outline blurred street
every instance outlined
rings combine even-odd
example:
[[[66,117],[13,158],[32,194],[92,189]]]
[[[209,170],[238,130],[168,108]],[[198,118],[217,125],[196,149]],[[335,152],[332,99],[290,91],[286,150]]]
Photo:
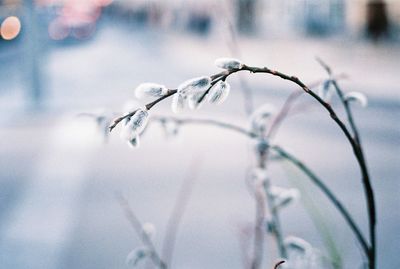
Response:
[[[23,65],[20,60],[12,60],[13,54],[0,51],[0,228],[0,268],[60,269],[73,268],[126,268],[126,255],[140,243],[115,199],[115,192],[121,191],[128,199],[141,221],[154,223],[157,229],[155,237],[156,245],[160,245],[167,220],[182,182],[196,160],[198,173],[191,175],[197,179],[178,235],[173,268],[242,268],[238,227],[254,222],[254,202],[245,185],[246,173],[253,163],[253,144],[241,136],[214,127],[190,125],[181,129],[176,137],[166,138],[158,123],[152,124],[143,136],[141,148],[132,150],[120,139],[117,132],[111,134],[108,143],[104,143],[93,119],[77,116],[83,112],[94,112],[102,110],[121,112],[124,102],[134,97],[134,89],[140,82],[156,82],[174,88],[186,79],[218,72],[213,63],[217,57],[231,56],[225,32],[220,30],[204,38],[195,35],[127,27],[104,20],[93,38],[79,44],[50,46],[41,52],[42,100],[34,109],[27,97],[25,76],[19,72]],[[397,253],[400,248],[400,235],[398,228],[400,213],[396,208],[400,203],[399,191],[400,115],[400,44],[391,42],[378,44],[335,38],[310,38],[274,39],[249,36],[237,39],[242,61],[249,65],[265,66],[296,76],[310,84],[327,76],[315,60],[316,55],[329,63],[337,74],[344,74],[348,77],[340,82],[345,90],[364,92],[369,98],[368,108],[354,107],[376,193],[379,217],[378,230],[378,268],[400,268],[400,260]],[[367,221],[360,177],[354,158],[344,136],[332,122],[327,114],[311,102],[305,102],[311,107],[306,112],[291,117],[282,127],[276,143],[283,146],[315,170],[344,202],[367,235]],[[342,218],[314,186],[305,181],[304,186],[328,219],[346,268],[361,268],[359,248]],[[182,113],[183,117],[212,118],[247,126],[238,78],[233,78],[231,95],[222,106],[206,105],[199,110]],[[245,74],[245,78],[251,86],[256,104],[272,103],[279,107],[296,86],[273,77]],[[305,238],[316,247],[323,249],[323,243],[301,202],[288,208],[282,215],[284,232]],[[290,176],[299,176],[284,165],[272,165],[271,175],[277,185],[286,186],[291,184]],[[171,114],[168,100],[153,110],[156,115]],[[271,240],[266,240],[266,251],[275,250]]]

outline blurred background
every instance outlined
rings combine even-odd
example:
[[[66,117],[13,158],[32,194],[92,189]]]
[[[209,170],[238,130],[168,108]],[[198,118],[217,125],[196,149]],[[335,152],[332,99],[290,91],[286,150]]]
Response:
[[[314,58],[319,56],[332,66],[335,73],[347,75],[341,83],[346,91],[363,91],[369,98],[368,108],[355,107],[354,112],[363,140],[377,198],[378,214],[378,268],[400,268],[399,198],[400,108],[400,1],[336,0],[221,0],[0,0],[0,268],[126,268],[126,255],[140,243],[115,199],[114,193],[120,191],[125,195],[141,221],[154,223],[156,228],[155,243],[159,246],[181,185],[188,177],[196,179],[178,235],[173,268],[242,268],[241,238],[254,219],[254,200],[246,189],[245,176],[254,163],[254,145],[239,135],[208,126],[189,126],[181,128],[175,137],[167,138],[158,124],[152,124],[144,136],[140,149],[132,150],[113,132],[106,144],[93,119],[76,116],[83,112],[120,112],[126,102],[134,97],[134,89],[140,82],[157,82],[173,88],[186,79],[219,72],[212,62],[219,57],[235,57],[250,65],[266,66],[294,75],[311,84],[327,77]],[[323,111],[303,96],[302,101],[310,106],[307,112],[290,117],[275,140],[314,169],[348,207],[366,234],[367,230],[366,208],[356,162],[342,134]],[[292,168],[272,165],[271,176],[276,185],[302,187],[304,198],[281,214],[285,234],[304,238],[325,254],[326,250],[317,226],[322,222],[334,236],[345,268],[361,268],[360,248],[341,217],[322,195]],[[217,107],[206,105],[200,111],[183,113],[187,117],[212,118],[248,126],[242,91],[243,81],[252,92],[255,106],[272,103],[279,107],[296,86],[273,77],[244,74],[241,79],[233,78],[231,95],[224,105]],[[276,249],[271,238],[267,238],[265,266],[272,266]],[[153,109],[156,115],[171,114],[168,100]],[[312,200],[314,214],[303,205]],[[323,217],[316,222],[316,211]]]

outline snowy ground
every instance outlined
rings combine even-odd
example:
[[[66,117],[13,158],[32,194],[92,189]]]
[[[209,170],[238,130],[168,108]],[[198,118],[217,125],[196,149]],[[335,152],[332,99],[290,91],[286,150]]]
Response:
[[[156,242],[161,242],[165,225],[180,186],[194,161],[199,161],[197,180],[178,238],[173,268],[241,268],[237,227],[253,221],[254,204],[245,186],[244,177],[252,162],[252,145],[241,136],[211,127],[185,127],[174,139],[165,139],[159,126],[152,126],[144,138],[141,149],[132,151],[114,135],[108,144],[103,145],[91,120],[75,117],[76,113],[100,108],[119,109],[126,99],[133,96],[133,88],[142,81],[157,81],[173,87],[186,78],[216,72],[213,62],[216,57],[230,54],[222,37],[203,39],[196,37],[121,29],[114,26],[101,29],[95,39],[84,44],[53,49],[45,55],[44,66],[46,96],[44,113],[30,114],[23,110],[23,94],[17,64],[13,63],[1,66],[9,76],[2,75],[1,105],[0,194],[0,268],[126,268],[125,257],[139,243],[114,198],[114,191],[122,191],[128,198],[140,219],[154,223],[157,227]],[[351,79],[342,83],[348,90],[362,90],[369,96],[370,106],[366,109],[354,108],[363,138],[376,192],[379,218],[378,239],[380,268],[396,268],[400,266],[397,251],[400,247],[400,236],[398,232],[400,192],[398,159],[400,140],[399,126],[400,106],[399,93],[400,47],[393,45],[378,46],[335,40],[292,40],[284,41],[243,39],[240,44],[244,60],[250,64],[269,66],[297,76],[309,83],[325,75],[313,59],[317,55],[323,58],[340,72],[345,72]],[[300,157],[323,177],[345,203],[366,232],[365,205],[355,161],[343,136],[320,109],[312,109],[308,114],[292,117],[282,129],[278,142]],[[317,191],[305,183],[324,215],[342,253],[347,268],[357,268],[360,259],[355,241],[342,219]],[[285,233],[306,238],[318,248],[323,244],[308,215],[300,205],[295,205],[282,214]],[[207,107],[189,116],[212,117],[246,126],[237,80],[233,80],[233,94],[224,106]],[[271,102],[279,105],[294,87],[270,77],[255,76],[251,81],[257,104]],[[275,165],[271,173],[277,185],[288,185],[287,177],[296,176]],[[154,110],[160,114],[169,111],[167,102]],[[266,244],[267,252],[275,248],[269,239]]]

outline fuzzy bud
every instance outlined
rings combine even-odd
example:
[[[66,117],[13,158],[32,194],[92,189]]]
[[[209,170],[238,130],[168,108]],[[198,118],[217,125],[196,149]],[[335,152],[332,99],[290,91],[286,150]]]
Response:
[[[243,67],[243,65],[238,59],[230,58],[219,58],[215,60],[215,65],[220,68],[228,70],[237,69],[239,69]]]
[[[168,90],[164,85],[157,84],[153,83],[141,83],[135,90],[135,96],[139,99],[146,97],[160,97],[166,94]]]
[[[353,101],[359,103],[362,107],[366,107],[368,104],[368,100],[365,94],[364,94],[360,92],[349,92],[344,95],[344,98],[346,102],[351,102]]]
[[[227,82],[223,81],[218,81],[211,89],[209,93],[208,94],[208,101],[211,103],[220,104],[224,102],[229,94],[230,90],[230,86]]]
[[[172,99],[171,108],[174,113],[179,113],[183,111],[185,107],[186,103],[187,96],[184,95],[178,92],[178,93],[175,94]]]
[[[184,82],[178,86],[178,93],[182,95],[189,95],[197,93],[206,91],[211,85],[211,78],[207,76],[201,76],[203,77],[199,77],[188,80]]]

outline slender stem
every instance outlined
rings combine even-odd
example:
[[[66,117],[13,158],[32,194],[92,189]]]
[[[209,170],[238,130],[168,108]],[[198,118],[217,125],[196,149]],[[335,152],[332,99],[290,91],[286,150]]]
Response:
[[[284,261],[280,261],[278,262],[274,265],[274,269],[278,269],[280,266],[281,265],[286,262]]]
[[[344,107],[348,122],[353,133],[354,137],[353,139],[354,143],[353,150],[356,156],[359,163],[361,169],[362,179],[368,209],[369,225],[369,233],[371,246],[367,254],[369,261],[369,268],[374,269],[376,265],[376,208],[374,194],[365,158],[358,129],[355,123],[349,102],[345,99],[343,91],[340,88],[336,79],[331,79],[333,85],[340,100]],[[332,76],[332,71],[330,67],[323,61],[319,58],[317,60],[326,71],[331,78]]]
[[[275,145],[270,145],[269,148],[276,152],[280,156],[290,162],[306,175],[322,192],[331,202],[343,217],[350,228],[352,230],[366,255],[368,255],[369,247],[360,229],[348,211],[342,203],[323,181],[305,164],[293,155],[289,153],[282,147]],[[258,135],[254,133],[236,125],[215,120],[208,120],[191,118],[161,117],[156,116],[152,118],[159,121],[166,120],[172,120],[184,124],[205,124],[223,128],[243,135],[250,138],[254,138]]]
[[[194,160],[188,172],[189,172],[185,178],[178,194],[171,214],[169,218],[167,223],[165,235],[162,247],[162,257],[165,262],[171,266],[172,266],[172,262],[173,254],[174,249],[177,235],[181,222],[184,213],[186,208],[194,186],[194,184],[198,176],[199,160]]]
[[[129,204],[127,200],[121,194],[117,194],[117,199],[121,206],[124,211],[125,214],[132,227],[138,235],[142,241],[145,246],[149,249],[151,253],[150,257],[154,264],[161,269],[167,269],[167,264],[162,260],[157,252],[155,247],[152,241],[148,235],[146,234],[148,233],[143,232],[142,225],[141,223],[134,213]]]

